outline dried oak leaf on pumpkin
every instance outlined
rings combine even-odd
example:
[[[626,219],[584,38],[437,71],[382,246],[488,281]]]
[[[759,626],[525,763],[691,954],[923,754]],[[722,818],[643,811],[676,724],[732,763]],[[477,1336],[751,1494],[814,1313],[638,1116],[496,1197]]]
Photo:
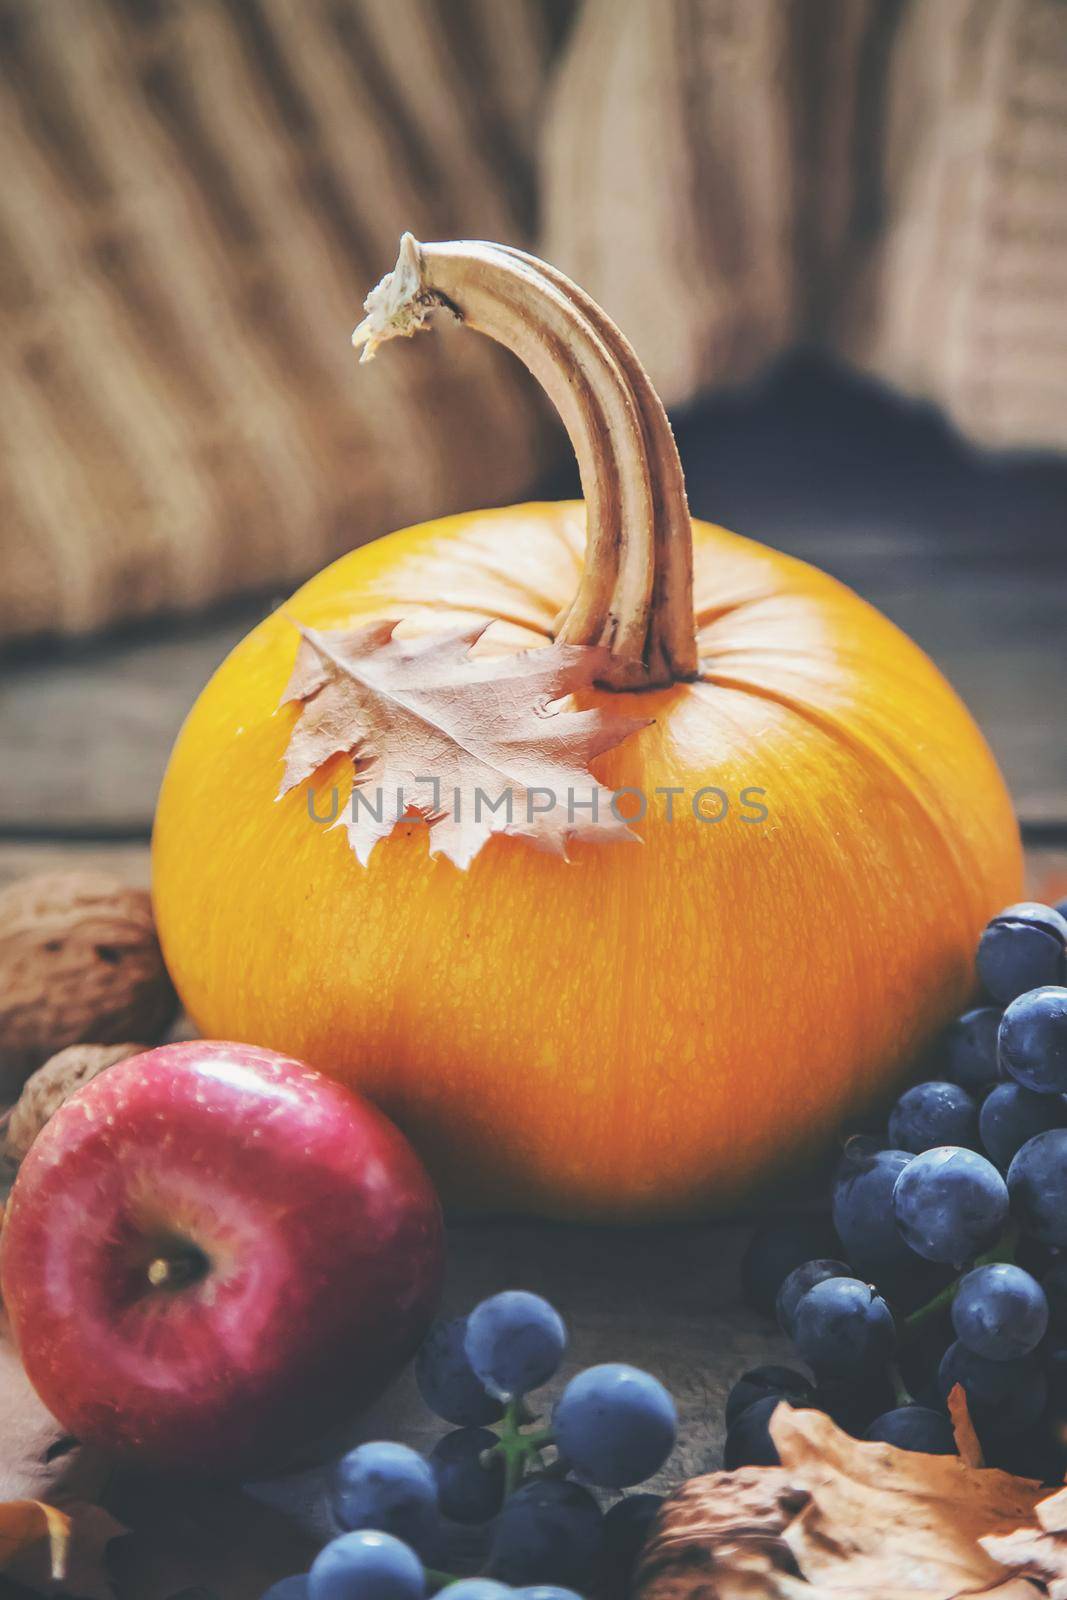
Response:
[[[429,849],[465,869],[493,833],[523,837],[542,848],[564,855],[570,838],[608,842],[636,837],[611,806],[612,795],[591,776],[588,763],[648,723],[595,706],[579,710],[558,705],[567,695],[591,687],[605,671],[610,655],[601,647],[559,644],[503,655],[471,655],[485,628],[397,639],[397,621],[376,621],[345,630],[320,631],[296,624],[302,637],[293,672],[281,702],[301,705],[291,734],[278,799],[310,778],[332,757],[349,756],[353,766],[353,794],[341,817],[357,859],[366,866],[374,846],[406,816],[420,816],[430,827]]]
[[[664,1506],[642,1560],[635,1592],[640,1600],[839,1600],[953,1600],[964,1595],[1010,1600],[1036,1600],[1036,1590],[993,1559],[978,1541],[1030,1522],[1044,1490],[1039,1484],[997,1471],[971,1467],[955,1457],[927,1456],[850,1438],[823,1414],[781,1405],[770,1426],[782,1462],[778,1468],[749,1468],[693,1480]]]

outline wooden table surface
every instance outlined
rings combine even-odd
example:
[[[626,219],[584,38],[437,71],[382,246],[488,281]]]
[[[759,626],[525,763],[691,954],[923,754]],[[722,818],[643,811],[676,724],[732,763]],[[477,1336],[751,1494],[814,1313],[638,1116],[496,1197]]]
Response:
[[[1067,895],[1067,467],[1046,462],[993,463],[974,458],[923,412],[897,408],[873,391],[797,363],[758,395],[715,402],[679,424],[695,512],[814,560],[844,578],[911,632],[948,673],[984,727],[1012,788],[1026,837],[1032,893]],[[107,865],[140,883],[148,880],[147,845],[156,790],[171,742],[189,705],[215,665],[270,603],[262,598],[214,618],[165,624],[94,644],[35,650],[0,665],[0,883],[34,870],[76,862]],[[527,1286],[555,1300],[571,1326],[567,1372],[601,1359],[631,1360],[658,1373],[678,1397],[683,1423],[681,1443],[662,1481],[719,1464],[723,1397],[742,1368],[787,1354],[774,1329],[740,1304],[737,1267],[748,1224],[612,1231],[488,1220],[452,1224],[447,1305],[457,1311],[502,1286]],[[133,1567],[121,1578],[120,1594],[158,1600],[199,1584],[220,1600],[256,1600],[266,1572],[278,1575],[301,1547],[275,1512],[243,1512],[200,1506],[200,1548],[177,1516],[170,1533],[183,1579]],[[438,1432],[405,1379],[362,1425],[363,1436],[393,1436],[424,1445]],[[321,1511],[321,1476],[313,1474],[280,1494],[312,1527]],[[127,1510],[143,1517],[136,1490],[127,1485]],[[572,492],[565,472],[554,487]]]

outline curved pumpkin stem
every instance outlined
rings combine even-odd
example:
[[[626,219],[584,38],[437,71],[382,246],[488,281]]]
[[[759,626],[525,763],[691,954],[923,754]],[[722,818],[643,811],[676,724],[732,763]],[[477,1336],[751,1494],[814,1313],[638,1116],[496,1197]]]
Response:
[[[586,560],[577,595],[558,623],[557,636],[562,642],[605,645],[611,653],[610,686],[622,689],[651,687],[694,676],[697,668],[692,591],[692,533],[680,460],[665,410],[630,345],[603,311],[559,271],[515,249],[479,241],[421,245],[405,233],[396,266],[366,298],[366,317],[352,336],[367,361],[384,341],[417,332],[440,306],[516,353],[548,393],[567,428],[579,465],[588,523]]]

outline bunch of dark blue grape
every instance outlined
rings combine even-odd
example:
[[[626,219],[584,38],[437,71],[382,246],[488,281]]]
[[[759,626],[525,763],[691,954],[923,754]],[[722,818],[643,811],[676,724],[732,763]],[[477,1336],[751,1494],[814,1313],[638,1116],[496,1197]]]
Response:
[[[1067,1461],[1067,926],[1065,902],[1058,908],[1032,903],[1011,906],[990,921],[979,942],[976,970],[987,1000],[953,1022],[943,1043],[942,1075],[909,1088],[891,1108],[885,1138],[854,1137],[846,1146],[832,1186],[832,1220],[798,1219],[757,1230],[743,1266],[749,1299],[775,1314],[810,1373],[779,1367],[753,1368],[734,1386],[727,1403],[726,1466],[777,1462],[768,1424],[779,1401],[823,1409],[852,1434],[927,1453],[954,1453],[956,1446],[946,1401],[956,1385],[962,1387],[987,1462],[1053,1481],[1062,1480]]]
[[[447,1585],[449,1600],[578,1600],[592,1589],[623,1592],[661,1499],[650,1493],[627,1494],[604,1513],[590,1488],[622,1491],[658,1473],[676,1444],[677,1418],[672,1398],[657,1378],[629,1365],[607,1362],[581,1371],[566,1385],[544,1425],[527,1398],[556,1374],[568,1343],[564,1322],[548,1301],[524,1291],[507,1291],[482,1302],[466,1317],[436,1324],[416,1359],[415,1376],[421,1396],[433,1414],[454,1426],[425,1457],[405,1445],[381,1441],[361,1445],[339,1461],[334,1478],[332,1512],[340,1533],[322,1550],[307,1573],[274,1585],[262,1600],[419,1600]],[[485,1533],[485,1575],[458,1579],[439,1569],[451,1525],[479,1526]]]

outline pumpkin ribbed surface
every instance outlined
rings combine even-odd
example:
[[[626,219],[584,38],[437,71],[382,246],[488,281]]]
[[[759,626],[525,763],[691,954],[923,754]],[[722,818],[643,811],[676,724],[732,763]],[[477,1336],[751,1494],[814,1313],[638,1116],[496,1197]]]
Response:
[[[566,1216],[635,1217],[720,1211],[774,1182],[905,1077],[916,1054],[971,994],[974,944],[987,917],[1019,894],[1022,856],[1008,796],[990,752],[968,713],[927,657],[883,616],[827,575],[724,530],[694,522],[694,602],[701,678],[635,694],[602,691],[618,712],[654,720],[593,765],[601,782],[648,796],[638,844],[575,845],[565,862],[512,837],[493,837],[466,872],[428,854],[425,825],[402,826],[362,868],[337,830],[311,822],[304,791],[274,801],[296,707],[278,705],[297,651],[295,619],[324,630],[385,616],[421,632],[492,620],[483,648],[525,648],[547,639],[581,572],[585,520],[581,504],[544,504],[453,517],[395,534],[343,557],[303,588],[230,654],[193,709],[174,752],[160,798],[154,845],[154,902],[166,958],[185,1004],[204,1034],[247,1040],[295,1055],[365,1091],[406,1129],[453,1201]],[[708,787],[725,792],[730,809],[719,823],[696,820],[691,800]],[[351,764],[336,758],[315,779],[323,813],[333,784],[348,795]],[[745,822],[741,790],[761,789],[766,820]]]

